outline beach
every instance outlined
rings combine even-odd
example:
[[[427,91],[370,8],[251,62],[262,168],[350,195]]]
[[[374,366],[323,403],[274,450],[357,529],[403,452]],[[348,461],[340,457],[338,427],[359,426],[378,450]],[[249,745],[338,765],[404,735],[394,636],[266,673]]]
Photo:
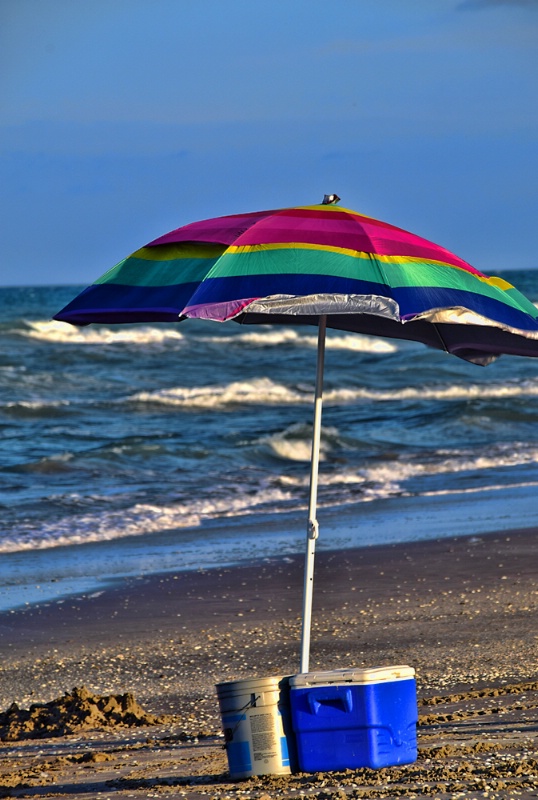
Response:
[[[391,798],[451,800],[538,798],[538,263],[534,239],[537,165],[533,106],[538,0],[459,0],[441,5],[395,3],[218,3],[0,0],[5,84],[0,157],[5,161],[0,318],[0,798],[249,800]],[[300,772],[292,723],[299,729],[292,677],[304,682],[306,639],[321,695],[307,694],[305,717],[355,722],[325,734],[328,752],[370,750],[371,763],[391,753],[398,765]],[[289,759],[291,773],[239,778],[233,755],[257,764]],[[226,720],[222,686],[239,683],[245,692]],[[269,683],[278,685],[282,701],[263,712]],[[304,561],[316,538],[313,588]],[[251,749],[236,733],[251,733]]]
[[[16,797],[270,797],[437,797],[538,797],[538,673],[536,616],[538,595],[535,579],[538,550],[537,529],[524,529],[472,536],[321,552],[316,562],[310,670],[407,664],[417,670],[419,761],[406,767],[229,780],[214,684],[253,676],[286,675],[298,672],[303,566],[303,554],[278,556],[238,566],[127,577],[103,589],[6,612],[0,616],[0,636],[3,656],[0,674],[0,711],[6,712],[14,702],[21,709],[58,700],[78,686],[92,697],[130,694],[150,717],[131,727],[119,720],[42,732],[42,738],[33,738],[31,723],[24,734],[4,725],[0,762],[0,795]]]

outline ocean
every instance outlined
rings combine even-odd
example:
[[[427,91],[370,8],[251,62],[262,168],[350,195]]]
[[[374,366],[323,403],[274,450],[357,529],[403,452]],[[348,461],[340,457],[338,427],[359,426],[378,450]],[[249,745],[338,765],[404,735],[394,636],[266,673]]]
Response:
[[[317,341],[315,327],[244,326],[191,320],[176,324],[74,327],[50,320],[82,286],[0,288],[0,510],[0,611],[35,602],[50,602],[72,592],[95,592],[119,576],[169,570],[196,569],[299,552],[304,548]],[[319,494],[320,548],[327,549],[468,534],[535,525],[538,521],[535,499],[538,482],[538,360],[504,356],[486,369],[413,343],[328,331]],[[508,272],[504,276],[538,304],[538,270]]]

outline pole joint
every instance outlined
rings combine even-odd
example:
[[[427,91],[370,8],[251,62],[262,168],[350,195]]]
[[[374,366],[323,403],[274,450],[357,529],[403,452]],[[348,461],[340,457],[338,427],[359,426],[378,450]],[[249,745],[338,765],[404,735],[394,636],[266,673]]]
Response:
[[[308,525],[307,530],[309,539],[314,540],[319,537],[319,524],[317,519],[308,519]]]

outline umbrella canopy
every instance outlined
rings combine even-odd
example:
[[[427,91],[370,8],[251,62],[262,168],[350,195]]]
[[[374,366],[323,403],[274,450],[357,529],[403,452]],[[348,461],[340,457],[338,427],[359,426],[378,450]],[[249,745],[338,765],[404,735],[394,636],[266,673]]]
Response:
[[[191,223],[159,237],[116,265],[53,317],[72,324],[177,321],[187,317],[248,323],[316,324],[319,330],[303,609],[301,672],[308,672],[315,540],[319,534],[316,513],[325,331],[326,327],[419,342],[484,366],[503,353],[538,357],[538,309],[507,281],[483,274],[445,248],[392,225],[335,205],[338,198],[331,194],[322,204],[232,215]]]
[[[154,240],[115,266],[54,317],[75,324],[153,321],[176,321],[186,316],[247,323],[276,322],[316,324],[320,315],[326,315],[329,328],[418,341],[483,365],[502,353],[537,355],[538,310],[507,281],[485,275],[443,247],[387,223],[332,204],[325,204],[227,216],[188,224]]]

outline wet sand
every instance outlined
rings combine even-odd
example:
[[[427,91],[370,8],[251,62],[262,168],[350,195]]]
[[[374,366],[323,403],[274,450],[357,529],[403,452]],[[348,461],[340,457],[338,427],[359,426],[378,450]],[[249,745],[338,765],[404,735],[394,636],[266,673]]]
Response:
[[[489,798],[538,797],[538,584],[538,530],[529,530],[318,554],[316,564],[311,669],[407,664],[416,668],[419,706],[419,760],[404,768],[261,778],[238,782],[229,781],[214,683],[257,675],[291,674],[298,672],[303,556],[270,559],[246,566],[126,579],[102,592],[69,598],[0,615],[0,712],[15,702],[22,708],[56,699],[77,686],[99,695],[132,693],[145,711],[159,718],[152,723],[132,728],[117,722],[41,739],[17,738],[0,744],[0,797],[266,797],[384,797]]]

